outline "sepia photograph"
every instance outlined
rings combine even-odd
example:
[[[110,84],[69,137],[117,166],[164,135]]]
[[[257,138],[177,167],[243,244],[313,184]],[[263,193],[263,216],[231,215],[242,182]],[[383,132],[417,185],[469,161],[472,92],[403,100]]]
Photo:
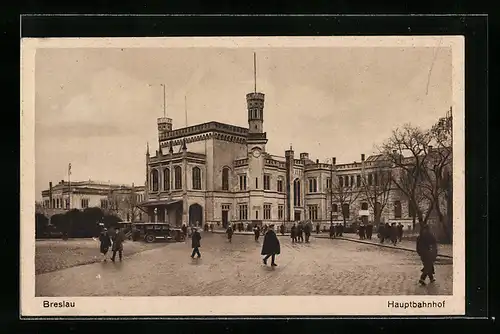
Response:
[[[28,316],[223,315],[410,315],[463,314],[465,309],[464,38],[452,36],[418,37],[304,37],[24,39],[22,44],[21,181],[21,313]]]

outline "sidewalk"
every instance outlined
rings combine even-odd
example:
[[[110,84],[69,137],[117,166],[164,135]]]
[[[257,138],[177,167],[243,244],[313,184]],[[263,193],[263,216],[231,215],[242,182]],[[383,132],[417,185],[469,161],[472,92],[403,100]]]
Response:
[[[345,240],[353,242],[368,244],[381,247],[390,248],[407,251],[416,252],[416,245],[415,241],[402,240],[401,242],[398,242],[396,246],[388,243],[380,244],[378,237],[371,240],[360,240],[358,236],[354,234],[350,235],[345,233],[343,237],[337,237],[337,239]],[[438,257],[453,258],[453,249],[452,245],[438,244]],[[329,239],[329,233],[325,232],[318,234],[314,233],[311,234],[311,237]],[[236,231],[233,235],[254,235],[254,233],[245,231],[240,232]],[[214,230],[213,234],[214,233],[219,234],[226,234],[225,230]],[[290,233],[285,233],[284,236],[290,236]],[[277,233],[277,236],[282,236],[282,233]]]
[[[344,234],[344,236],[336,239],[348,240],[349,241],[367,244],[375,245],[381,247],[390,248],[408,251],[416,252],[416,242],[414,241],[403,240],[400,242],[398,242],[396,246],[391,245],[393,244],[387,243],[381,244],[378,238],[375,238],[371,240],[360,240],[359,237],[354,235],[350,236]],[[452,245],[438,244],[438,257],[453,258],[453,250]],[[329,238],[329,235],[319,235],[318,238]]]

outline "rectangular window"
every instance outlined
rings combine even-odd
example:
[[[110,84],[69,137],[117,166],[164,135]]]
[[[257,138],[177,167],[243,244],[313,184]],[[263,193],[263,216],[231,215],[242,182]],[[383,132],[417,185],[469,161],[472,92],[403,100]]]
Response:
[[[105,199],[101,199],[101,208],[106,209],[108,208],[108,201]]]
[[[317,191],[317,182],[316,178],[311,178],[307,181],[309,181],[309,193],[316,193]]]
[[[375,186],[378,186],[378,174],[375,173],[374,176],[374,182]]]
[[[283,179],[282,181],[281,179],[277,181],[277,191],[279,192],[283,192]]]
[[[326,183],[326,187],[329,191],[332,187],[332,182],[331,178],[327,178]]]
[[[356,183],[357,187],[361,187],[361,177],[362,176],[358,175],[356,177]]]
[[[240,190],[246,190],[247,186],[247,182],[246,175],[241,175],[239,176]]]
[[[309,206],[308,207],[309,215],[309,219],[313,220],[317,220],[318,218],[318,206],[316,205],[311,205]]]
[[[245,204],[240,204],[239,207],[239,216],[240,220],[248,220],[248,206]]]
[[[339,176],[338,179],[340,188],[341,187],[343,187],[344,183],[344,181],[343,183],[344,179],[343,176]]]
[[[255,219],[258,220],[259,218],[259,212],[257,209],[255,212]]]
[[[268,174],[264,175],[264,190],[270,190],[270,175],[266,175]]]
[[[68,209],[70,208],[70,201],[67,197],[67,199],[65,199],[65,208]]]
[[[350,183],[351,187],[354,186],[354,177],[352,174],[350,177]]]
[[[256,176],[255,181],[255,188],[258,189],[259,188],[258,185],[258,179]]]
[[[281,221],[283,219],[284,215],[284,206],[282,205],[278,205],[278,217]]]
[[[88,208],[89,204],[89,200],[87,199],[81,199],[81,208]]]
[[[269,220],[271,219],[271,204],[264,204],[264,219]]]
[[[373,181],[373,177],[372,174],[369,174],[368,177],[368,186],[371,186],[373,182],[371,181]]]

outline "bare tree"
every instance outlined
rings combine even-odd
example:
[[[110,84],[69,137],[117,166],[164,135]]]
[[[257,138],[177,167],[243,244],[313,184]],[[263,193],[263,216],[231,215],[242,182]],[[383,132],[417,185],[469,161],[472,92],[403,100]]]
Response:
[[[429,158],[426,160],[425,179],[423,185],[431,195],[435,204],[434,207],[437,214],[439,225],[444,235],[446,241],[451,242],[452,212],[451,213],[452,202],[452,179],[451,175],[452,155],[452,116],[450,114],[445,117],[440,119],[430,130],[430,136],[433,146],[429,146],[428,151]],[[442,205],[443,201],[445,202],[446,212],[446,220]]]
[[[392,178],[392,182],[408,199],[412,208],[414,209],[418,220],[421,225],[427,224],[428,220],[431,215],[435,205],[434,195],[425,182],[428,178],[429,174],[427,170],[429,157],[428,150],[432,138],[429,132],[407,124],[401,129],[394,130],[391,136],[382,146],[380,150],[384,157],[392,163],[393,167]]]
[[[332,203],[330,204],[336,203],[340,203],[340,209],[343,220],[344,228],[346,225],[346,219],[350,217],[350,210],[351,205],[355,202],[360,195],[360,192],[347,185],[344,185],[341,180],[342,176],[339,176],[337,182],[332,181],[331,197]],[[349,209],[345,209],[347,206]]]
[[[388,202],[390,196],[392,184],[392,170],[390,164],[386,159],[381,161],[374,162],[375,166],[375,170],[370,170],[368,178],[365,172],[361,177],[361,191],[363,200],[365,200],[374,213],[374,222],[377,227],[380,223],[382,213]]]

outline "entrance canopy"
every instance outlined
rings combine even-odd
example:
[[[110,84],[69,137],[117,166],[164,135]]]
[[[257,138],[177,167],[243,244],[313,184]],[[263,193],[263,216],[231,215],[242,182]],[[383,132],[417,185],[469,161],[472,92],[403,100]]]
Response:
[[[145,207],[145,208],[150,207],[165,206],[177,203],[182,202],[182,200],[151,200],[153,201],[149,201],[143,202],[138,204],[138,206]]]

